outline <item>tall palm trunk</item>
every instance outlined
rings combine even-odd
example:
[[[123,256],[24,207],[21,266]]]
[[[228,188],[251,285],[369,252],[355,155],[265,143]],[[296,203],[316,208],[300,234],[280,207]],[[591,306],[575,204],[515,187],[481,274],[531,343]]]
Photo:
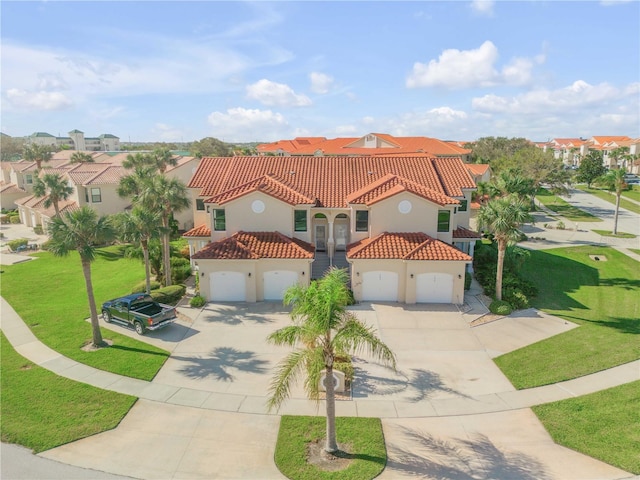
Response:
[[[163,266],[164,274],[165,286],[170,286],[172,283],[171,274],[170,251],[170,241],[169,218],[169,214],[164,211],[162,220],[164,229],[162,236],[163,260]]]
[[[497,260],[496,283],[496,288],[495,286],[497,300],[502,300],[502,289],[503,267],[507,243],[505,240],[498,239],[498,255]]]
[[[93,345],[97,347],[102,346],[104,342],[101,333],[93,289],[92,285],[91,270],[91,266],[89,261],[81,257],[82,266],[86,287],[90,311],[92,330]]]
[[[333,365],[326,365],[326,383],[325,387],[326,391],[326,438],[325,451],[332,453],[338,451],[335,422],[336,424],[335,399],[335,387],[333,379]]]
[[[621,197],[621,193],[620,192],[616,192],[616,200],[614,218],[613,235],[617,235],[617,230],[618,220],[620,201]]]
[[[141,240],[141,245],[143,252],[143,256],[145,268],[146,293],[149,294],[150,292],[150,280],[151,274],[150,270],[149,253],[148,242],[145,238],[145,240]]]

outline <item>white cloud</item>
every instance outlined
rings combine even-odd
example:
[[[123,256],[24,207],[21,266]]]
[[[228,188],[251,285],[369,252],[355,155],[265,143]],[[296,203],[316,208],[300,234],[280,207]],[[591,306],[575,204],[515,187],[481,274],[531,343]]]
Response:
[[[311,83],[311,91],[315,93],[324,94],[328,93],[334,81],[333,77],[329,76],[329,75],[317,72],[312,72],[309,76]]]
[[[522,58],[514,58],[499,71],[496,66],[499,56],[497,47],[490,41],[485,41],[479,48],[468,50],[447,49],[443,51],[438,60],[432,60],[427,64],[418,62],[414,63],[413,70],[407,79],[406,84],[407,88],[428,87],[442,87],[450,89],[456,89],[476,87],[488,87],[501,84],[514,85],[525,85],[531,82],[534,64],[544,63],[545,55],[537,55],[534,59]]]
[[[473,11],[478,14],[482,15],[491,16],[493,15],[493,11],[495,4],[495,0],[472,0],[470,6]]]
[[[292,88],[287,85],[273,82],[266,79],[262,79],[251,85],[247,86],[247,97],[259,101],[265,105],[270,106],[309,106],[312,102],[306,95],[300,94],[296,94]]]
[[[273,141],[283,138],[287,138],[289,126],[284,116],[279,113],[275,113],[270,110],[246,109],[242,107],[227,109],[226,113],[220,112],[212,112],[208,117],[208,122],[213,128],[212,135],[225,141],[235,141],[239,142],[250,141]]]
[[[473,110],[488,113],[531,114],[538,113],[564,113],[568,114],[576,110],[584,111],[591,110],[596,105],[600,111],[613,102],[618,102],[627,97],[631,99],[637,90],[632,84],[623,89],[619,89],[607,83],[602,83],[598,85],[591,85],[584,81],[579,80],[566,87],[555,90],[539,89],[531,91],[512,97],[504,97],[492,94],[472,99]]]
[[[7,90],[6,97],[10,104],[16,107],[21,108],[52,111],[65,110],[73,106],[73,101],[67,96],[61,92],[49,91],[29,91],[12,88]]]
[[[170,142],[176,142],[183,141],[185,136],[183,131],[170,125],[161,122],[155,124],[151,131],[153,138],[157,138],[159,141]]]

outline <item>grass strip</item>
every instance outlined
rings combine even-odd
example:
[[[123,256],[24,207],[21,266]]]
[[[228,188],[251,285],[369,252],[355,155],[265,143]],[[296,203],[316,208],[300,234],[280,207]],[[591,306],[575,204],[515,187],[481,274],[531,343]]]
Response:
[[[614,235],[611,231],[605,230],[601,230],[593,229],[592,231],[602,236],[605,236],[619,238],[636,238],[636,235],[630,234],[631,233],[619,232]]]
[[[640,202],[640,185],[633,185],[631,189],[622,192],[622,196],[638,202]]]
[[[1,293],[31,329],[38,339],[54,350],[81,363],[103,370],[145,380],[151,380],[169,356],[169,352],[109,330],[102,329],[103,337],[113,342],[111,347],[88,353],[80,349],[92,338],[90,323],[85,320],[89,317],[89,309],[81,263],[77,252],[73,252],[67,257],[55,257],[47,251],[35,254],[38,259],[3,267]],[[92,264],[92,279],[98,309],[103,301],[129,293],[134,285],[144,278],[144,268],[139,260],[123,258],[119,247],[109,247],[99,250],[98,257]]]
[[[603,461],[633,474],[640,474],[640,417],[638,413],[640,402],[640,381],[638,381],[583,396],[533,407],[534,411],[552,437],[555,442]]]
[[[544,385],[579,377],[632,361],[640,358],[640,304],[638,300],[640,292],[640,263],[610,247],[582,246],[539,251],[532,250],[522,269],[523,274],[539,288],[539,295],[531,301],[532,306],[580,325],[580,327],[563,333],[498,357],[495,361],[516,388],[521,389]],[[600,261],[591,260],[590,255],[598,256]]]
[[[592,215],[587,212],[573,206],[558,196],[553,194],[544,188],[540,188],[536,194],[536,197],[544,206],[567,219],[574,222],[598,222],[602,221],[601,219]]]
[[[28,447],[37,453],[46,450],[111,429],[116,427],[134,404],[137,399],[131,396],[103,390],[58,376],[30,362],[15,351],[2,332],[0,332],[0,363],[2,398],[0,409],[2,420],[0,427],[2,442],[15,443]]]
[[[601,199],[606,201],[611,204],[615,205],[616,201],[615,194],[605,190],[590,188],[586,188],[586,186],[579,189],[585,192],[589,193]],[[620,207],[640,215],[640,205],[637,204],[625,199],[623,194],[620,203]]]
[[[296,480],[369,480],[379,475],[385,467],[387,458],[381,422],[376,418],[337,417],[336,422],[337,439],[339,446],[348,445],[350,454],[343,457],[350,459],[350,463],[344,470],[328,471],[309,463],[307,459],[307,445],[311,442],[322,441],[325,437],[326,421],[325,417],[289,416],[284,415],[281,420],[275,455],[275,462],[280,471],[288,478]]]

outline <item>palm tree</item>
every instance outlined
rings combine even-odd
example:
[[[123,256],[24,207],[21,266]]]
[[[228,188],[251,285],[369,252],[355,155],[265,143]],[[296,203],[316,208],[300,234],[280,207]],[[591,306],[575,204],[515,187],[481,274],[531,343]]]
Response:
[[[91,276],[91,265],[96,255],[96,246],[103,244],[115,236],[108,217],[99,217],[96,211],[86,205],[79,209],[65,214],[64,220],[60,217],[55,217],[49,225],[48,230],[50,236],[49,249],[55,256],[66,256],[73,250],[77,250],[80,256],[84,276],[90,311],[92,330],[92,342],[95,347],[104,346],[99,324]]]
[[[614,218],[613,235],[617,235],[617,229],[620,201],[622,192],[628,187],[625,179],[626,169],[617,169],[609,171],[595,182],[604,186],[610,191],[615,192],[616,200]]]
[[[79,151],[76,151],[71,155],[70,160],[71,163],[92,163],[95,161],[94,160],[93,156],[88,153]]]
[[[170,222],[174,212],[179,212],[189,207],[191,202],[187,190],[186,185],[179,180],[174,178],[169,179],[162,175],[156,175],[147,182],[144,183],[144,188],[137,197],[137,201],[149,209],[159,211],[161,215],[162,227],[163,269],[165,284],[167,286],[171,285],[170,238]]]
[[[296,285],[289,288],[284,294],[284,304],[292,306],[291,314],[293,325],[284,327],[269,335],[268,341],[276,345],[299,346],[279,364],[271,385],[268,406],[270,410],[274,408],[278,409],[289,395],[292,382],[302,373],[306,373],[305,388],[311,399],[319,400],[319,383],[324,370],[328,379],[333,378],[333,365],[336,357],[348,353],[357,353],[364,350],[395,370],[396,364],[395,354],[376,335],[373,328],[366,326],[344,307],[350,303],[351,296],[347,286],[348,279],[347,270],[332,268],[324,277],[307,287]],[[326,383],[326,441],[325,450],[330,453],[338,451],[335,427],[335,393],[333,381]]]
[[[41,170],[43,162],[47,162],[52,158],[52,153],[49,147],[45,145],[33,144],[29,144],[24,147],[23,152],[23,158],[30,162],[35,162],[37,170]]]
[[[479,229],[488,231],[493,234],[494,238],[497,241],[498,253],[496,279],[496,300],[502,300],[502,283],[504,259],[506,249],[508,245],[515,244],[521,235],[519,228],[523,223],[532,221],[532,218],[528,211],[527,201],[515,195],[510,195],[492,200],[487,204],[481,207],[477,219]]]
[[[169,149],[165,148],[158,148],[153,151],[149,156],[152,161],[152,163],[158,170],[162,174],[164,174],[168,166],[177,166],[177,158],[173,155]]]
[[[128,154],[126,158],[122,163],[122,166],[127,169],[134,169],[137,167],[149,167],[152,163],[148,155],[140,152],[133,154]]]
[[[612,168],[625,168],[627,163],[630,159],[631,155],[630,154],[630,148],[627,146],[621,146],[623,147],[618,147],[613,150],[609,153],[609,158],[614,161],[612,163]],[[619,162],[623,164],[621,166]]]
[[[146,209],[142,206],[138,205],[132,211],[123,213],[117,215],[115,220],[117,224],[121,239],[126,242],[132,242],[140,245],[142,249],[145,268],[146,289],[146,293],[150,293],[150,285],[151,277],[149,253],[149,240],[160,237],[160,231],[161,215],[159,211]]]
[[[59,202],[67,199],[74,193],[74,189],[69,185],[67,181],[63,179],[61,175],[56,173],[48,173],[41,176],[43,178],[37,177],[33,187],[34,195],[38,197],[47,197],[44,202],[44,206],[48,208],[52,206],[54,207],[56,217],[60,216]]]

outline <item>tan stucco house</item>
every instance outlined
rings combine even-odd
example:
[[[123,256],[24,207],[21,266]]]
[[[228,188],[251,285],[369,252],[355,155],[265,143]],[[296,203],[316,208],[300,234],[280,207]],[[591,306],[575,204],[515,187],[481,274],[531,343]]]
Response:
[[[310,157],[281,157],[269,156],[204,158],[189,185],[193,193],[195,228],[184,234],[190,245],[192,262],[198,271],[201,293],[208,301],[244,301],[279,300],[287,286],[297,283],[304,285],[321,276],[329,265],[348,267],[355,299],[359,301],[376,301],[442,303],[463,303],[465,271],[472,260],[473,246],[480,235],[469,230],[469,205],[475,185],[461,158],[441,158],[413,156]]]

